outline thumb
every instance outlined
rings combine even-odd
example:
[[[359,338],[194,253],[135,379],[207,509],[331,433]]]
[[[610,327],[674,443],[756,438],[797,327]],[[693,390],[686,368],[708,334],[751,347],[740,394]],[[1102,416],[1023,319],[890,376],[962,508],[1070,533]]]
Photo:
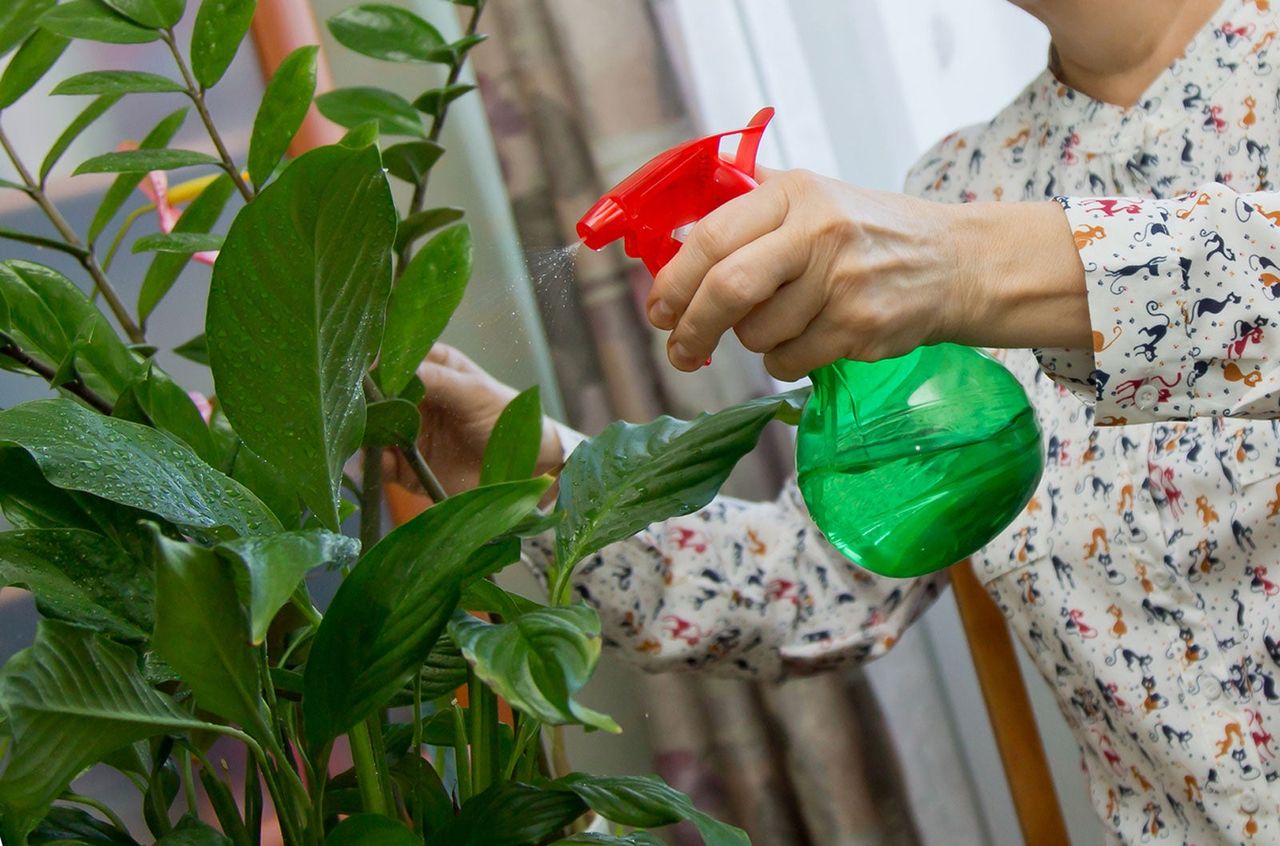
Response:
[[[758,183],[763,184],[768,180],[784,172],[785,171],[770,168],[757,164],[755,167],[755,178]]]

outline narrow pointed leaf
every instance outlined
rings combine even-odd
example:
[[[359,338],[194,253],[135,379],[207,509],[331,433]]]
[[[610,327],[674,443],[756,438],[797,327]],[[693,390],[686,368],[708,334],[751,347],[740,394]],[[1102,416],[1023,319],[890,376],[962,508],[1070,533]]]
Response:
[[[236,190],[230,175],[222,174],[212,183],[203,189],[180,216],[169,236],[180,239],[202,236],[217,223],[228,201]],[[145,322],[175,283],[183,270],[188,266],[192,254],[184,252],[158,254],[153,260],[146,273],[139,293],[138,310],[140,319]]]
[[[73,175],[92,173],[146,173],[154,171],[164,171],[195,166],[220,166],[220,160],[204,152],[178,149],[157,149],[151,150],[139,149],[103,154],[92,158],[80,164],[74,171]]]
[[[394,135],[425,136],[425,131],[418,113],[409,102],[398,95],[384,89],[372,87],[353,87],[337,89],[316,97],[315,102],[321,114],[335,123],[349,129],[371,120],[376,120],[382,135]]]
[[[462,219],[464,212],[461,208],[447,207],[439,207],[412,214],[400,222],[396,238],[396,249],[399,250],[412,243],[425,234]]]
[[[0,109],[10,106],[31,89],[56,62],[70,43],[69,39],[39,28],[29,36],[9,62],[0,78]]]
[[[540,453],[542,437],[542,412],[538,387],[534,386],[519,394],[509,402],[500,415],[492,431],[483,456],[480,480],[480,485],[502,481],[511,481],[532,477]]]
[[[38,22],[41,27],[64,37],[117,44],[127,44],[144,43],[157,40],[161,35],[157,30],[141,26],[121,15],[99,0],[71,0],[54,7],[42,15]]]
[[[103,0],[113,9],[143,26],[156,29],[171,27],[181,19],[185,8],[185,0]]]
[[[223,409],[242,440],[293,485],[327,528],[336,531],[343,464],[361,442],[366,413],[361,383],[376,353],[391,281],[390,250],[394,238],[395,210],[376,147],[351,150],[332,145],[301,156],[236,217],[214,270],[206,323],[210,359]]]
[[[184,88],[179,82],[161,75],[147,72],[122,70],[108,70],[82,73],[67,78],[54,87],[50,93],[56,95],[93,95],[145,93],[183,92]]]
[[[75,118],[55,141],[42,162],[39,173],[39,182],[43,185],[53,168],[73,142],[94,122],[121,99],[121,95],[103,95],[94,100]]]
[[[444,87],[430,90],[421,95],[414,101],[413,106],[419,110],[434,117],[440,116],[453,101],[475,89],[475,84],[454,84]]]
[[[444,153],[444,148],[436,142],[425,140],[402,142],[391,146],[383,151],[384,164],[392,175],[411,184],[418,184],[424,180],[435,163]]]
[[[428,54],[430,61],[448,64],[459,64],[472,49],[487,40],[488,36],[482,32],[462,37],[456,41],[435,49]]]
[[[0,58],[19,45],[37,28],[39,20],[44,13],[55,5],[56,0],[8,0],[0,5]]]
[[[209,362],[206,336],[202,333],[174,348],[172,352],[190,361],[207,366]]]
[[[225,74],[249,29],[256,6],[256,0],[203,0],[197,14],[192,33],[190,54],[193,76],[204,89],[212,88]]]
[[[701,835],[706,846],[751,846],[748,837],[742,830],[716,820],[694,808],[688,797],[668,785],[656,776],[617,776],[603,777],[574,773],[550,783],[547,787],[567,789],[577,795],[595,811],[610,821],[632,826],[650,828],[686,820],[692,822]]]
[[[248,171],[255,188],[259,188],[270,178],[304,119],[311,103],[316,83],[316,66],[318,46],[308,45],[296,49],[281,61],[265,91],[254,122],[248,157]]]
[[[94,243],[105,227],[145,176],[143,172],[124,173],[114,181],[105,194],[89,226],[87,237],[90,244]],[[139,143],[139,149],[146,150],[164,148],[172,139],[184,122],[188,110],[184,108],[176,111],[163,118]]]
[[[130,387],[117,403],[113,416],[148,424],[184,442],[203,460],[211,464],[216,460],[217,452],[213,438],[205,421],[189,394],[154,363],[150,363],[142,374]],[[141,414],[141,420],[122,414],[120,406],[125,403],[126,396]]]
[[[132,253],[153,252],[189,255],[199,252],[220,250],[225,237],[215,233],[176,232],[170,233],[157,233],[139,238],[132,247]]]
[[[328,20],[328,28],[338,42],[359,53],[373,58],[396,62],[432,62],[440,60],[432,57],[446,44],[439,31],[427,21],[407,10],[392,5],[368,3],[348,8]]]

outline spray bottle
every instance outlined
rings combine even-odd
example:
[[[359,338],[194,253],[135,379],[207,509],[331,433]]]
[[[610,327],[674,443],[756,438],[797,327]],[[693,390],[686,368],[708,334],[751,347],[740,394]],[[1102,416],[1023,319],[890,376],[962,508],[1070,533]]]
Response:
[[[943,569],[977,551],[1011,522],[1028,502],[1044,469],[1039,427],[1022,387],[1001,364],[983,352],[954,344],[920,347],[903,357],[870,363],[842,359],[810,373],[814,389],[803,410],[797,436],[798,484],[811,516],[826,538],[852,562],[886,577],[912,577]],[[687,142],[656,156],[604,195],[581,219],[576,228],[585,245],[597,250],[621,237],[626,254],[641,259],[654,276],[681,248],[676,233],[731,199],[755,188],[755,154],[774,109],[765,107],[744,128]],[[721,155],[721,140],[741,136],[733,157]]]

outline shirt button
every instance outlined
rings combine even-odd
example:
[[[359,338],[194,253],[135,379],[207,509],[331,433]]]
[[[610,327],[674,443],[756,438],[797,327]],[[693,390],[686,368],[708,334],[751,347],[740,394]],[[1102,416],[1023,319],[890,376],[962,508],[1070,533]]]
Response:
[[[1138,406],[1145,410],[1150,410],[1156,406],[1159,400],[1159,390],[1156,386],[1150,385],[1144,385],[1138,389],[1135,395],[1135,400]]]
[[[1255,814],[1259,811],[1260,805],[1257,795],[1251,790],[1242,794],[1240,808],[1243,813],[1250,815]]]
[[[1162,590],[1167,590],[1174,586],[1175,582],[1174,577],[1168,572],[1164,570],[1157,570],[1152,579],[1153,583]]]
[[[1217,679],[1206,675],[1201,675],[1197,680],[1202,694],[1207,700],[1214,701],[1221,697],[1222,693],[1221,686]]]

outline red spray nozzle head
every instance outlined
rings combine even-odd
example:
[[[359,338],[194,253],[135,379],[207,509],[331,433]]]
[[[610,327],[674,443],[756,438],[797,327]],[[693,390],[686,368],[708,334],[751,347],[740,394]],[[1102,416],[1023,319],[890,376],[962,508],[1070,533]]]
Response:
[[[771,107],[760,110],[744,128],[687,142],[658,155],[634,172],[599,199],[577,223],[577,233],[589,248],[597,250],[619,238],[623,238],[626,254],[643,260],[651,273],[656,274],[679,249],[680,244],[673,236],[675,230],[698,220],[723,203],[755,187],[755,158],[763,132],[775,112]],[[731,161],[721,157],[720,148],[721,140],[734,134],[742,137]]]

